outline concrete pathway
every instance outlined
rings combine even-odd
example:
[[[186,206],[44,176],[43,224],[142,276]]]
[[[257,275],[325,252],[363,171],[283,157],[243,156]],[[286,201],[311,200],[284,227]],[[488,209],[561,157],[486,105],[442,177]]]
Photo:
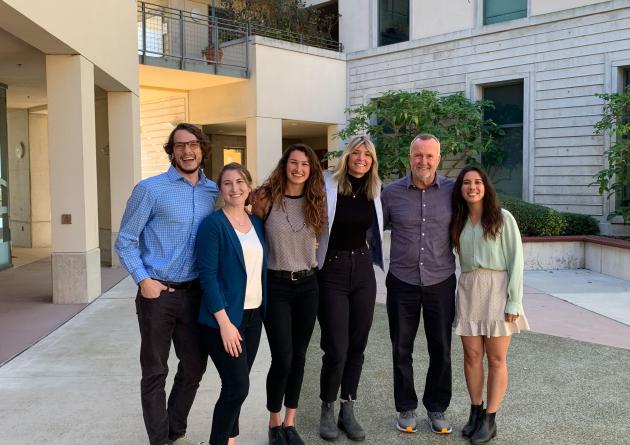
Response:
[[[57,330],[0,368],[0,445],[51,443],[61,445],[96,443],[119,444],[145,444],[146,440],[139,400],[140,369],[138,361],[139,339],[133,296],[136,288],[128,277]],[[630,417],[630,326],[544,293],[540,287],[552,292],[551,284],[559,280],[557,275],[528,274],[525,283],[538,289],[527,288],[526,308],[533,331],[552,334],[526,333],[515,337],[510,351],[510,388],[498,420],[500,433],[494,444],[630,444],[626,428]],[[432,435],[424,423],[416,435],[404,435],[393,428],[395,416],[392,397],[391,356],[384,305],[377,305],[359,395],[359,415],[368,433],[368,444],[467,443],[458,433],[443,438]],[[250,394],[243,408],[239,444],[266,445],[265,378],[270,361],[268,346],[264,337],[252,372]],[[299,428],[307,444],[325,444],[317,435],[319,408],[317,392],[321,353],[318,346],[319,332],[316,328],[309,352],[299,418]],[[210,363],[189,418],[189,436],[199,441],[208,439],[212,411],[219,389],[218,375]],[[466,421],[468,402],[462,370],[462,355],[459,340],[453,338],[453,399],[447,415],[458,431]],[[414,359],[417,385],[421,392],[426,366],[426,345],[422,336],[418,335]],[[578,271],[561,276],[565,289],[583,273]],[[379,273],[379,301],[384,299],[383,273]],[[567,333],[591,343],[566,339]],[[592,277],[610,284],[608,277],[598,275]],[[619,336],[618,348],[601,345],[614,343]],[[172,357],[170,367],[175,370],[176,362]],[[621,288],[605,289],[617,294]],[[351,443],[343,437],[338,443]]]

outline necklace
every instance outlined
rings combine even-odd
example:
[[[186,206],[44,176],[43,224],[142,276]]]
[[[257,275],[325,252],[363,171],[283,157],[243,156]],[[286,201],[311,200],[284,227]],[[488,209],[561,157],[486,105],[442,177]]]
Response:
[[[244,220],[239,221],[236,217],[236,216],[231,215],[227,212],[226,212],[224,208],[224,213],[228,218],[229,221],[234,224],[240,227],[242,227],[246,226],[249,220],[249,219],[246,215]]]
[[[305,222],[303,220],[301,226],[297,229],[295,228],[293,224],[290,220],[287,209],[286,208],[286,200],[285,198],[283,204],[286,220],[293,233],[297,233],[301,231],[305,226]]]

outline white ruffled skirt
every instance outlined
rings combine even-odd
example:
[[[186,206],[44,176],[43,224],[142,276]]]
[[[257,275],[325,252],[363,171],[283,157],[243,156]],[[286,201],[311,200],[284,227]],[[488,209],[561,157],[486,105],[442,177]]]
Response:
[[[507,297],[508,275],[506,271],[499,271],[484,269],[476,269],[470,272],[461,273],[458,283],[456,302],[456,311],[454,323],[456,334],[462,336],[483,336],[490,337],[509,336],[522,330],[529,330],[529,325],[523,310],[515,322],[505,322],[504,313]]]

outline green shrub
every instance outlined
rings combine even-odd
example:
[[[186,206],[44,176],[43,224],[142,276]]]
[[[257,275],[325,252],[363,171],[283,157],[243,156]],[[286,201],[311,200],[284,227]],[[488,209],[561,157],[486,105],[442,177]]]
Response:
[[[558,212],[550,208],[541,205],[528,203],[516,198],[504,195],[499,197],[503,207],[511,213],[517,221],[520,231],[523,236],[556,236],[563,235],[567,224],[565,218]]]
[[[600,232],[598,223],[596,219],[589,215],[562,212],[561,214],[564,218],[567,224],[565,229],[563,235],[599,235]]]

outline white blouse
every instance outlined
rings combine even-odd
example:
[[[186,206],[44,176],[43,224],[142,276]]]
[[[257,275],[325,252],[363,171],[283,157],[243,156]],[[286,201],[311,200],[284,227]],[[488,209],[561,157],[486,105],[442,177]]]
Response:
[[[262,303],[262,284],[263,248],[261,243],[253,226],[250,229],[246,234],[236,230],[237,235],[241,245],[245,262],[247,279],[244,306],[244,310],[253,309],[260,307]]]

